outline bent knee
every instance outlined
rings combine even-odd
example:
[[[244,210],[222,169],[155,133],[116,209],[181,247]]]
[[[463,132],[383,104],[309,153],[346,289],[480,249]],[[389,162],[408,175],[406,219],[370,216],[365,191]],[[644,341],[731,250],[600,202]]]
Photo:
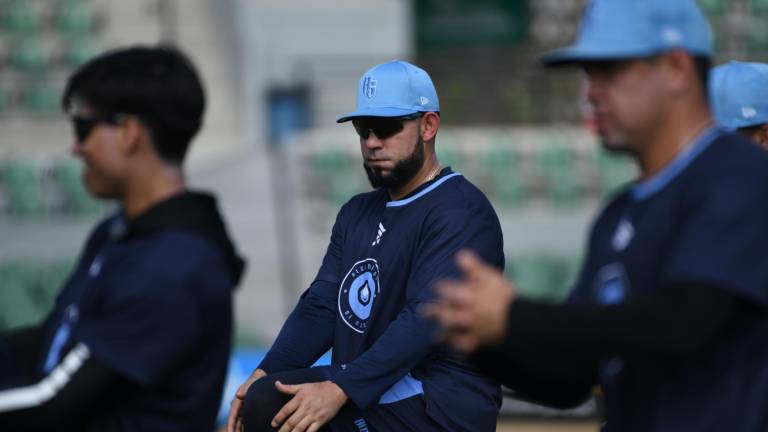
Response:
[[[271,421],[284,404],[290,400],[290,397],[279,392],[275,387],[274,382],[276,380],[265,377],[254,382],[248,389],[241,414],[247,432],[271,431],[275,430],[270,425]]]

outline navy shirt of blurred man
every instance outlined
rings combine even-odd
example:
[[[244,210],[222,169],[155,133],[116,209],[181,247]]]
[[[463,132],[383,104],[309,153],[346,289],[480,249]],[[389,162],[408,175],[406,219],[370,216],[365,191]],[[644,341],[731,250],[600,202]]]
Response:
[[[715,127],[707,99],[709,60],[713,53],[712,36],[706,18],[693,0],[593,0],[587,5],[577,43],[544,56],[545,64],[579,64],[587,73],[589,101],[594,109],[598,133],[604,148],[629,154],[637,163],[641,177],[612,197],[592,227],[581,273],[566,304],[548,305],[519,298],[512,283],[470,254],[459,255],[466,280],[441,285],[441,303],[428,313],[439,319],[454,346],[473,352],[477,363],[525,398],[563,408],[585,401],[597,385],[601,389],[603,432],[731,431],[764,432],[768,423],[768,295],[768,154],[739,135]]]
[[[182,164],[190,143],[200,128],[205,102],[203,87],[191,62],[181,52],[170,48],[136,47],[108,52],[83,65],[69,80],[63,96],[63,105],[75,128],[75,142],[72,153],[84,162],[83,182],[94,197],[116,200],[120,209],[93,230],[75,268],[57,298],[54,309],[40,326],[0,335],[0,348],[7,364],[13,365],[0,390],[0,430],[167,431],[213,431],[228,364],[232,321],[231,296],[245,266],[231,243],[213,195],[187,191]]]

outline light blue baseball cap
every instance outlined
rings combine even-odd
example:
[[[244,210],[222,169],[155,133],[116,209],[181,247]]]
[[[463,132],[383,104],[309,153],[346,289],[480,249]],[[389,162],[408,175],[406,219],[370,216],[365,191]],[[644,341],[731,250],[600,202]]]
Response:
[[[679,48],[693,55],[711,57],[713,53],[712,33],[708,21],[694,0],[590,0],[585,9],[578,38],[575,44],[543,54],[541,61],[546,65],[558,65],[600,61],[650,57],[656,54]]]
[[[709,86],[711,106],[717,123],[724,128],[731,130],[768,123],[768,64],[732,61],[716,67],[711,70]]]
[[[358,88],[356,106],[356,110],[339,118],[338,123],[349,121],[356,117],[368,116],[383,117],[398,117],[410,115],[420,112],[439,112],[439,103],[436,91],[431,79],[426,71],[410,63],[399,60],[394,60],[389,62],[377,65],[370,69],[361,77]]]

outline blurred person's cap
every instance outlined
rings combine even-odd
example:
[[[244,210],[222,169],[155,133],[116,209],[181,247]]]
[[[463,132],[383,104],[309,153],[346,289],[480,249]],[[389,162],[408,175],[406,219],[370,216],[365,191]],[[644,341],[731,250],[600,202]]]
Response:
[[[710,99],[716,121],[720,126],[731,130],[768,123],[768,64],[741,62],[732,61],[712,69],[710,77]]]
[[[694,0],[591,0],[586,7],[577,40],[573,45],[545,53],[541,59],[542,63],[549,66],[597,61],[606,61],[648,57],[678,48],[697,56],[711,57],[713,53],[712,33],[708,21]]]
[[[367,116],[384,117],[398,117],[410,115],[420,112],[439,112],[439,103],[436,91],[431,79],[426,71],[410,63],[399,60],[394,60],[389,62],[377,65],[370,69],[361,77],[358,88],[356,106],[356,110],[339,118],[337,122],[345,122],[357,117]]]

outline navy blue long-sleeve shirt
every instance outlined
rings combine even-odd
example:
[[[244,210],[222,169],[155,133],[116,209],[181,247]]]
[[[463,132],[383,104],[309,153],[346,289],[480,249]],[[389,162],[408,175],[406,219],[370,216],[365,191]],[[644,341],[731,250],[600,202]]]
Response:
[[[418,394],[424,394],[428,414],[446,430],[494,430],[501,397],[498,384],[477,372],[445,347],[434,343],[435,325],[420,315],[420,306],[433,300],[432,285],[438,280],[460,276],[453,257],[461,249],[472,249],[485,260],[502,269],[504,262],[502,234],[496,214],[484,195],[459,174],[445,168],[438,178],[423,185],[402,200],[390,201],[387,190],[381,189],[352,198],[339,212],[322,265],[314,281],[301,298],[260,367],[269,373],[308,367],[329,348],[333,348],[332,361],[339,371],[330,379],[342,388],[353,403],[363,410],[377,404],[391,403]]]

